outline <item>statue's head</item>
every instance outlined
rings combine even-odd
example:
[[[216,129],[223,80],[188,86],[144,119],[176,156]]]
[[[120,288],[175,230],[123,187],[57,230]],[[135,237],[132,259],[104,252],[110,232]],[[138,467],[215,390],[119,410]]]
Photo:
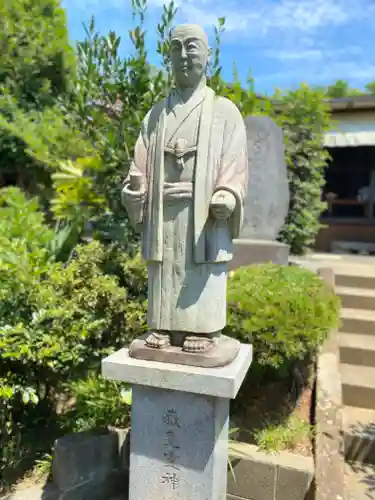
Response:
[[[186,88],[191,88],[196,86],[202,79],[205,75],[210,52],[207,35],[199,25],[189,24],[176,26],[172,31],[170,36],[171,48],[170,56],[173,73],[177,87]]]

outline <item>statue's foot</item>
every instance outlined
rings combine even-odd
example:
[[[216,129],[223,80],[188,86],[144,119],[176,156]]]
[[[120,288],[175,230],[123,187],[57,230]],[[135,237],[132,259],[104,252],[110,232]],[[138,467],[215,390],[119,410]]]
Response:
[[[166,347],[170,346],[170,338],[168,334],[164,334],[153,332],[152,332],[146,337],[145,342],[146,346],[151,348],[162,349],[166,348]]]
[[[191,353],[199,353],[206,352],[211,349],[214,345],[214,339],[207,336],[187,336],[184,340],[182,348],[183,351]]]

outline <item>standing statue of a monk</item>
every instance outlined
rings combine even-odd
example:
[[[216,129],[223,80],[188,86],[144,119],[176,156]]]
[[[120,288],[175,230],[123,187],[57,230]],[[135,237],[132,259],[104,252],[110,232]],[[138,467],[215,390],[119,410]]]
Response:
[[[170,32],[170,57],[175,85],[167,98],[153,106],[144,119],[141,131],[135,147],[134,160],[123,186],[122,198],[132,224],[142,230],[142,255],[148,266],[148,325],[150,330],[143,338],[135,340],[130,347],[129,353],[131,357],[199,366],[222,366],[232,361],[238,352],[239,342],[220,334],[226,323],[226,296],[228,263],[232,258],[232,240],[238,236],[243,216],[243,205],[248,179],[248,163],[245,125],[238,109],[230,100],[218,96],[206,84],[206,72],[210,52],[207,36],[199,25],[179,25]]]

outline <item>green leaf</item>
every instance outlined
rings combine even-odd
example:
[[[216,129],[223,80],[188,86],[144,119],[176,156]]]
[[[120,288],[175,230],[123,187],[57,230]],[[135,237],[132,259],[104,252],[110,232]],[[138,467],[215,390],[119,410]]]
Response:
[[[132,390],[130,389],[122,389],[121,392],[121,401],[125,404],[129,406],[133,405],[132,404]]]

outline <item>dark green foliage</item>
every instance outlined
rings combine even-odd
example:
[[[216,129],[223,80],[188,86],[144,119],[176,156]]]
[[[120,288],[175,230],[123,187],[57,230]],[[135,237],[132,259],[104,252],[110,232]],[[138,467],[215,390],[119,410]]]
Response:
[[[95,241],[87,245],[77,246],[66,264],[57,261],[53,250],[60,247],[51,243],[58,237],[46,224],[35,199],[28,201],[16,187],[0,191],[0,410],[2,427],[10,432],[1,435],[1,447],[3,454],[1,469],[11,462],[10,455],[14,455],[17,439],[23,428],[22,422],[28,421],[28,425],[35,420],[26,417],[31,410],[31,405],[36,405],[35,413],[40,417],[54,411],[54,395],[68,381],[84,376],[88,369],[98,370],[102,358],[114,350],[122,347],[142,332],[145,327],[146,298],[145,289],[145,271],[138,258],[130,258],[114,246],[106,247]]]
[[[280,240],[290,245],[292,254],[302,254],[315,243],[316,235],[321,227],[320,216],[327,204],[321,201],[321,193],[325,182],[324,173],[329,156],[323,145],[324,134],[330,125],[330,120],[327,106],[323,100],[324,96],[323,92],[313,90],[306,85],[302,85],[299,89],[284,96],[282,100],[281,111],[275,118],[284,131],[290,193],[290,203],[288,215],[284,226],[279,236]]]
[[[226,333],[242,342],[252,343],[254,348],[254,359],[252,371],[256,372],[262,366],[265,370],[269,367],[279,371],[287,371],[293,362],[303,359],[319,347],[333,328],[337,327],[339,319],[339,300],[323,281],[313,273],[307,270],[293,266],[287,267],[269,264],[237,269],[229,280],[228,291],[228,303],[229,313]]]
[[[80,379],[67,384],[66,389],[67,394],[74,400],[74,408],[63,416],[63,425],[68,432],[77,432],[92,429],[112,427],[125,428],[129,426],[130,421],[131,391],[126,385],[112,381],[107,380],[95,374],[89,374],[87,378]]]
[[[11,96],[22,110],[42,109],[47,105],[52,105],[58,96],[69,91],[69,85],[74,73],[75,60],[74,53],[68,42],[65,13],[58,0],[2,0],[0,7],[0,88],[1,92],[0,113],[5,115],[8,119],[13,120],[13,107],[6,97]],[[24,152],[23,140],[0,127],[0,186],[7,181],[28,185],[33,180],[33,175],[38,174],[38,180],[46,181],[38,164]]]
[[[0,36],[1,54],[0,85],[5,85],[13,96],[17,97],[21,106],[27,108],[32,105],[41,106],[51,103],[52,98],[68,90],[70,79],[74,70],[74,54],[68,42],[65,11],[61,7],[57,0],[19,0],[15,2],[11,0],[2,0],[0,8]]]
[[[54,193],[46,193],[51,199],[47,200],[56,218],[73,223],[82,233],[88,221],[94,224],[95,235],[106,240],[118,241],[132,252],[140,239],[127,224],[127,215],[120,202],[120,189],[130,164],[136,139],[139,133],[141,121],[153,103],[165,96],[169,79],[168,71],[155,69],[148,63],[145,45],[144,17],[146,8],[145,2],[137,1],[134,5],[134,17],[139,23],[129,34],[134,47],[133,53],[124,58],[119,57],[121,38],[112,31],[105,37],[96,32],[93,18],[86,30],[86,39],[78,43],[77,58],[77,76],[72,81],[69,93],[62,93],[52,106],[47,109],[24,113],[16,99],[11,100],[13,121],[9,121],[6,116],[0,117],[0,126],[26,144],[28,154],[44,172],[46,177],[45,184],[54,188]],[[175,11],[173,3],[164,8],[162,20],[158,27],[158,51],[164,61],[168,48],[168,29]]]

